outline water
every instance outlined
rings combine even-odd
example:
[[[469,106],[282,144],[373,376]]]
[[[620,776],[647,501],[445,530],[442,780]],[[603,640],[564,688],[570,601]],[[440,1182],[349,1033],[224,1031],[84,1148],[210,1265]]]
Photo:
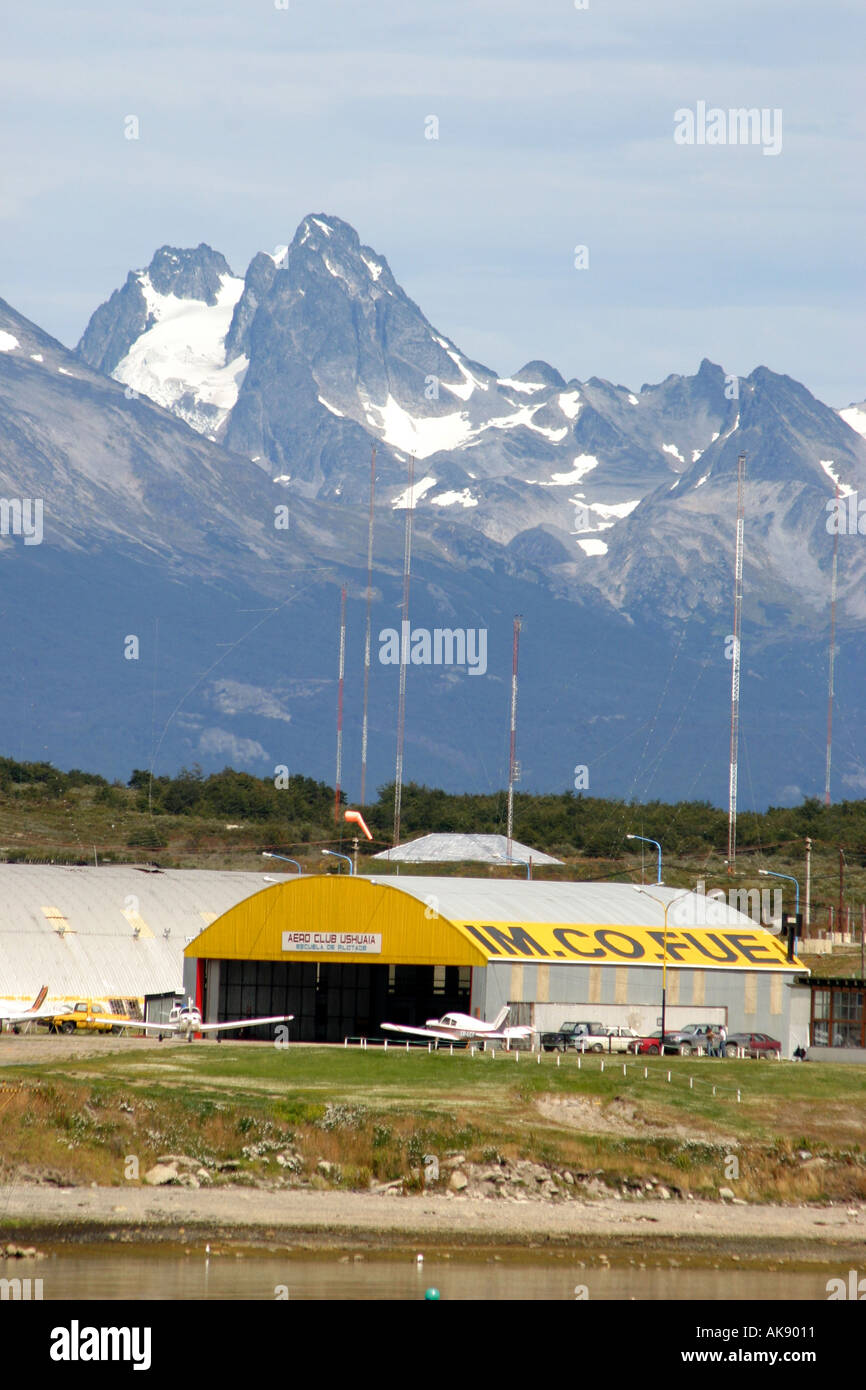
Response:
[[[342,1260],[339,1255],[315,1256],[232,1251],[207,1257],[202,1248],[190,1253],[146,1248],[122,1251],[62,1249],[38,1261],[22,1259],[2,1263],[4,1278],[41,1279],[43,1300],[274,1300],[279,1294],[292,1300],[423,1300],[427,1288],[438,1288],[443,1300],[519,1300],[572,1301],[583,1287],[589,1300],[700,1300],[725,1302],[733,1300],[826,1300],[828,1277],[847,1274],[847,1268],[801,1271],[758,1269],[679,1267],[649,1267],[643,1271],[632,1265],[581,1266],[575,1256],[503,1257],[480,1255],[448,1259],[432,1253],[420,1266],[412,1255]]]

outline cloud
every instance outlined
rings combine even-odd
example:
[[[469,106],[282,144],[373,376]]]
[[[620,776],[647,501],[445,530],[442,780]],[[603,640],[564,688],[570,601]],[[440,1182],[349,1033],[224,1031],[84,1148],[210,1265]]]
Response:
[[[252,739],[240,738],[225,730],[214,726],[205,730],[199,739],[198,752],[203,755],[225,755],[233,767],[240,767],[251,762],[262,761],[269,761],[269,756],[260,743]]]

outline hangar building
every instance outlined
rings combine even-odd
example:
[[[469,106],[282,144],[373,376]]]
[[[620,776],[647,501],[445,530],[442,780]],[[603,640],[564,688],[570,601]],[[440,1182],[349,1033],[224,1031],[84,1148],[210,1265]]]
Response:
[[[68,1003],[82,998],[113,1002],[114,1012],[124,1012],[146,996],[172,994],[182,989],[184,981],[184,947],[208,924],[262,887],[262,874],[190,870],[164,870],[126,866],[56,866],[0,864],[0,1002],[27,1007],[43,984],[48,987],[47,1002]]]
[[[413,1024],[455,1009],[489,1020],[507,1002],[513,1021],[548,1031],[568,1019],[597,1020],[650,1032],[659,1025],[663,965],[667,987],[667,1021],[672,1029],[691,1021],[726,1022],[729,1031],[761,1031],[781,1039],[784,1056],[809,1037],[810,991],[794,984],[805,969],[799,960],[788,960],[784,943],[750,918],[710,896],[659,886],[643,892],[628,884],[561,883],[459,878],[328,875],[290,878],[235,903],[186,947],[185,956],[196,963],[196,997],[207,1021],[293,1012],[292,1036],[309,1041],[339,1041],[348,1036],[379,1036],[382,1021]]]

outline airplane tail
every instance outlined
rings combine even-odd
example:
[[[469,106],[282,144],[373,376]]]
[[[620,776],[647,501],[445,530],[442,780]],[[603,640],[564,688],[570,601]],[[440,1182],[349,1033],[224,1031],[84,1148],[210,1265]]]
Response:
[[[507,1018],[510,1010],[508,1004],[502,1008],[493,1021],[493,1025],[492,1026],[494,1031],[501,1029]]]
[[[48,992],[48,985],[43,985],[37,995],[30,1007],[31,1011],[39,1010],[44,1002]]]

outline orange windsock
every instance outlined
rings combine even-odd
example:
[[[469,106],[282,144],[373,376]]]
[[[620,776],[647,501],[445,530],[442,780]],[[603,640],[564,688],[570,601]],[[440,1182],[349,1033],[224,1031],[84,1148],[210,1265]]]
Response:
[[[367,826],[360,812],[353,810],[346,810],[344,814],[346,821],[357,823],[360,827],[368,840],[372,840],[372,835]]]

